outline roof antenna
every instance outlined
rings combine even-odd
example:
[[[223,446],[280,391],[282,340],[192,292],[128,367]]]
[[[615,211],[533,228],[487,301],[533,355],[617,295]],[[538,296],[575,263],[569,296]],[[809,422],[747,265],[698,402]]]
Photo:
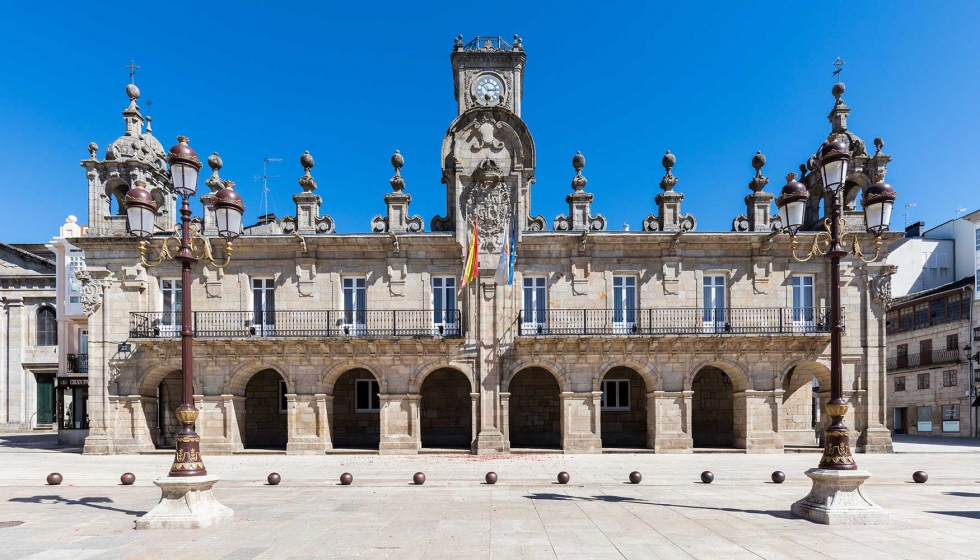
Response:
[[[916,203],[905,203],[904,217],[906,229],[908,227],[909,223],[909,208],[917,206],[916,205]]]
[[[279,162],[283,161],[282,158],[269,158],[267,157],[263,159],[263,175],[254,175],[254,181],[262,181],[263,187],[262,191],[263,193],[263,207],[264,209],[263,216],[267,216],[269,213],[268,194],[270,190],[268,186],[268,179],[279,177],[278,175],[270,176],[267,172],[267,167],[270,162]]]

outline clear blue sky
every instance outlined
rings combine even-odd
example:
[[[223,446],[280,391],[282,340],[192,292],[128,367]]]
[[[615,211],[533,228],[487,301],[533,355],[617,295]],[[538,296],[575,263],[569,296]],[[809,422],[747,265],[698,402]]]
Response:
[[[79,164],[92,140],[103,149],[124,131],[126,65],[135,58],[143,112],[151,99],[155,134],[168,149],[177,134],[187,134],[202,158],[218,150],[226,163],[221,175],[238,183],[251,224],[261,208],[261,187],[252,177],[261,172],[263,156],[285,158],[272,166],[270,209],[280,216],[293,214],[300,155],[307,149],[314,155],[323,213],[333,216],[340,232],[368,232],[371,216],[384,212],[392,151],[401,149],[412,211],[428,219],[445,211],[445,189],[440,183],[440,148],[444,133],[456,114],[449,57],[455,35],[522,35],[528,59],[522,112],[538,148],[532,212],[551,219],[569,210],[564,200],[574,173],[570,160],[578,149],[586,156],[587,190],[595,195],[593,211],[605,214],[612,230],[628,222],[635,231],[654,209],[664,150],[675,152],[683,210],[697,216],[699,231],[730,230],[732,218],[743,211],[756,149],[767,154],[768,192],[778,192],[786,175],[813,153],[829,132],[833,60],[844,59],[845,100],[851,108],[849,127],[869,145],[880,135],[893,159],[887,178],[900,193],[894,224],[901,229],[903,204],[915,201],[910,217],[933,226],[954,217],[957,207],[978,208],[980,195],[973,178],[978,152],[980,69],[980,2],[813,3],[759,2],[738,6],[676,2],[646,5],[580,2],[540,3],[494,1],[412,7],[410,3],[239,3],[205,7],[194,4],[13,2],[5,6],[0,32],[5,54],[0,61],[0,187],[3,197],[0,241],[42,242],[52,238],[69,213],[87,222],[86,178]],[[188,7],[184,23],[174,23],[171,6]]]

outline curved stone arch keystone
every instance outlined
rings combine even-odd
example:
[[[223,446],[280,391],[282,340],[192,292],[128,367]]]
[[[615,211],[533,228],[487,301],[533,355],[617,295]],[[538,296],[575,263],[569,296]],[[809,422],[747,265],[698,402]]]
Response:
[[[566,370],[560,365],[554,362],[548,360],[534,359],[526,359],[515,364],[506,375],[503,381],[501,389],[502,392],[508,392],[510,383],[517,373],[529,368],[536,367],[543,369],[547,371],[554,376],[559,385],[560,392],[565,392],[569,390],[570,384],[570,378]]]
[[[653,391],[662,390],[662,378],[656,370],[653,364],[629,360],[611,360],[599,367],[593,377],[592,391],[601,391],[601,383],[604,377],[613,369],[617,367],[625,367],[633,370],[643,379],[647,392]]]
[[[736,360],[722,358],[720,359],[707,359],[696,362],[688,371],[685,376],[683,386],[686,391],[693,391],[693,381],[697,374],[705,367],[715,367],[721,370],[729,377],[732,382],[732,388],[733,392],[743,391],[752,388],[747,365]]]
[[[248,383],[254,375],[264,370],[269,369],[276,371],[286,383],[288,393],[295,393],[295,384],[285,367],[280,364],[267,362],[252,362],[241,366],[227,375],[223,388],[223,394],[231,394],[237,396],[244,396]]]
[[[409,384],[409,393],[419,394],[423,383],[426,377],[430,374],[441,369],[450,369],[458,371],[466,377],[470,384],[470,389],[471,393],[478,391],[478,383],[475,374],[470,366],[462,363],[454,362],[437,362],[435,363],[425,364],[417,368],[412,374]]]
[[[379,384],[379,390],[382,394],[387,392],[387,379],[379,373],[378,367],[376,365],[358,361],[351,361],[326,367],[318,377],[317,386],[317,392],[323,393],[329,395],[333,395],[334,386],[339,378],[346,372],[356,369],[362,369],[367,371],[373,375]]]

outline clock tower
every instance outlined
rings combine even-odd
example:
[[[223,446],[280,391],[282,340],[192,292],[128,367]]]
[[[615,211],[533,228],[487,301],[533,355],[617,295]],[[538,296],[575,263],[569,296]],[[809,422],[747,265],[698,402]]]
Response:
[[[526,58],[521,38],[515,35],[512,45],[500,37],[488,37],[478,36],[465,44],[461,35],[456,38],[454,50],[451,55],[456,95],[459,114],[476,107],[498,107],[507,109],[519,117],[521,113],[521,101],[523,93],[523,72]]]

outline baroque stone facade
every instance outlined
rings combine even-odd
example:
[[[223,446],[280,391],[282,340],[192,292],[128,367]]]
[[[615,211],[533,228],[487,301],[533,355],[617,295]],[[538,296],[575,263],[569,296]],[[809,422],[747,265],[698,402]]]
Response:
[[[660,195],[641,232],[609,231],[585,189],[584,156],[576,154],[568,214],[553,219],[553,230],[530,207],[536,147],[521,114],[525,54],[522,41],[480,36],[467,44],[459,37],[451,55],[459,113],[442,142],[442,180],[446,187],[447,214],[431,219],[428,232],[409,210],[403,157],[396,153],[387,212],[371,220],[371,234],[337,234],[314,191],[313,158],[304,153],[296,215],[246,227],[227,269],[197,264],[192,286],[180,287],[176,262],[149,269],[139,265],[136,240],[126,236],[101,198],[112,180],[151,179],[161,169],[139,159],[85,160],[92,195],[89,234],[71,241],[85,250],[92,297],[89,307],[91,382],[89,453],[133,453],[166,445],[168,378],[180,369],[179,325],[174,305],[189,292],[194,302],[195,405],[202,411],[197,424],[204,453],[233,453],[247,448],[284,446],[287,453],[322,454],[356,448],[408,454],[429,448],[491,453],[540,448],[575,453],[641,447],[660,452],[690,452],[696,446],[730,446],[752,452],[781,452],[786,445],[816,445],[806,411],[814,380],[829,388],[828,267],[822,260],[799,264],[791,258],[788,237],[774,234],[761,153],[755,156],[746,209],[731,232],[697,232],[694,216],[682,213],[675,154],[666,153]],[[869,284],[882,267],[843,260],[844,392],[851,406],[846,419],[858,451],[889,452],[892,443],[885,424],[884,307],[873,299]],[[462,288],[460,278],[474,221],[479,224],[480,272],[477,280]],[[512,283],[494,280],[501,246],[511,239],[516,256]],[[150,243],[152,259],[174,225],[168,198],[161,192],[160,236]],[[846,109],[839,95],[831,116],[832,133],[849,135],[855,148],[864,147],[839,115]],[[854,153],[860,162],[848,187],[869,184],[870,156]],[[201,230],[221,259],[225,243],[214,236],[206,200]],[[126,133],[139,137],[141,117],[132,91]],[[847,213],[848,230],[864,231],[862,213]],[[815,189],[811,209],[822,212],[822,189]],[[221,161],[208,159],[217,185]],[[112,175],[123,164],[141,171]],[[270,405],[276,383],[281,407]]]

